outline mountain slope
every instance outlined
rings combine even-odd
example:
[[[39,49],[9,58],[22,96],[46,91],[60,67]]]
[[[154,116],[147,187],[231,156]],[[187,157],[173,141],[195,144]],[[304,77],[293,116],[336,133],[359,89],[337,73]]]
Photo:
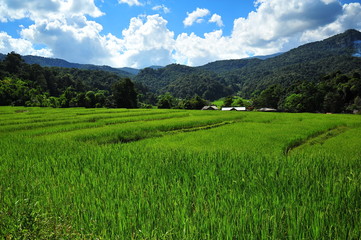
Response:
[[[26,56],[22,56],[22,59],[28,64],[38,64],[43,67],[51,67],[72,68],[88,70],[98,70],[110,72],[114,73],[123,77],[130,77],[138,73],[139,71],[138,69],[128,68],[113,68],[109,66],[101,66],[89,64],[84,64],[72,63],[62,59],[52,58],[41,57],[37,56],[27,55]],[[0,54],[0,60],[4,59],[6,55],[2,54]]]
[[[171,83],[182,77],[187,76],[192,74],[201,73],[202,71],[196,68],[190,67],[184,65],[176,64],[172,64],[162,68],[156,69],[150,68],[146,68],[140,71],[134,79],[136,81],[144,84],[149,87],[150,90],[156,92],[162,92],[162,89],[166,87]]]
[[[192,79],[195,83],[200,82],[199,86],[193,83],[191,88],[195,89],[205,84],[200,80],[205,72],[212,73],[207,75],[207,79],[211,82],[215,82],[222,83],[223,87],[232,88],[233,94],[237,92],[246,97],[250,97],[253,93],[264,89],[273,84],[280,84],[284,86],[289,86],[298,81],[320,81],[322,77],[333,72],[339,71],[346,74],[356,71],[361,72],[361,58],[357,57],[360,51],[361,33],[355,30],[349,30],[343,33],[321,41],[306,44],[279,55],[264,59],[255,58],[234,60],[226,60],[209,63],[203,66],[193,68],[185,66],[173,64],[158,70],[151,70],[147,69],[140,72],[134,79],[150,87],[151,91],[160,92],[170,91],[176,95],[180,92],[187,92],[188,96],[191,91],[182,91],[178,88],[185,87],[185,83]]]
[[[307,44],[291,50],[279,56],[265,60],[256,65],[255,64],[225,73],[226,77],[237,75],[237,83],[242,84],[241,91],[243,95],[248,96],[254,91],[259,89],[263,89],[273,84],[278,83],[287,86],[297,81],[319,81],[323,76],[332,72],[339,71],[343,73],[349,73],[356,70],[361,71],[361,59],[353,56],[356,51],[355,47],[355,43],[361,39],[361,33],[355,30],[348,30],[346,32],[321,41]]]

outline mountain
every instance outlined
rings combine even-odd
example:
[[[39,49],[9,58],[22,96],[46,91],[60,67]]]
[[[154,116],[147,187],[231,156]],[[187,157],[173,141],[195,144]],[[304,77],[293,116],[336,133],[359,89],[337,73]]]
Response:
[[[245,95],[249,96],[254,91],[264,89],[269,86],[276,83],[286,86],[288,86],[297,81],[312,81],[317,82],[324,76],[330,73],[338,71],[345,73],[349,73],[356,70],[361,71],[361,58],[355,57],[357,43],[361,40],[361,32],[354,30],[349,30],[345,32],[326,39],[325,40],[306,44],[278,56],[261,61],[249,64],[244,67],[225,73],[225,77],[232,77],[237,76],[236,82],[241,85],[240,91]]]
[[[345,74],[357,71],[361,72],[361,58],[357,57],[361,55],[361,33],[356,30],[350,30],[321,41],[306,44],[284,53],[269,57],[261,58],[253,58],[234,60],[225,60],[213,62],[199,67],[189,67],[181,65],[173,64],[160,69],[154,70],[147,69],[141,70],[134,80],[143,83],[153,91],[161,93],[168,91],[179,96],[179,87],[187,87],[181,83],[188,82],[190,77],[195,83],[205,75],[212,82],[220,82],[225,88],[232,89],[233,94],[237,92],[244,97],[250,97],[254,92],[258,92],[274,84],[280,84],[286,87],[291,85],[299,81],[306,81],[317,82],[321,80],[323,76],[338,71]],[[192,84],[193,92],[202,92],[196,90],[199,86]],[[192,91],[187,91],[188,96]],[[203,94],[207,91],[204,89]]]
[[[259,59],[264,60],[278,56],[283,54],[283,52],[278,52],[280,53],[277,53],[269,55],[255,56],[247,58],[249,59],[255,58]]]
[[[102,66],[90,64],[86,64],[72,63],[62,59],[54,58],[50,58],[30,55],[26,55],[21,58],[28,64],[38,64],[43,67],[51,67],[72,68],[90,70],[99,70],[106,71],[118,74],[118,75],[123,76],[132,77],[130,76],[137,75],[140,71],[140,69],[133,68],[127,67],[119,68],[115,68],[108,66],[104,65]],[[163,66],[151,66],[148,68],[157,69],[163,68]],[[0,62],[4,59],[6,55],[0,53]]]
[[[43,67],[51,67],[72,68],[88,70],[100,70],[114,73],[123,77],[130,77],[139,73],[139,69],[127,68],[113,68],[109,66],[101,66],[89,64],[84,64],[72,63],[62,59],[52,58],[41,57],[37,56],[27,55],[26,56],[22,56],[22,59],[28,64],[38,64]],[[0,54],[0,60],[4,59],[6,55],[2,54]]]
[[[149,87],[150,91],[158,92],[162,89],[169,85],[170,83],[178,78],[181,78],[188,75],[201,72],[196,68],[178,64],[171,64],[163,68],[153,69],[155,68],[148,68],[142,69],[134,79],[136,81],[144,84]]]

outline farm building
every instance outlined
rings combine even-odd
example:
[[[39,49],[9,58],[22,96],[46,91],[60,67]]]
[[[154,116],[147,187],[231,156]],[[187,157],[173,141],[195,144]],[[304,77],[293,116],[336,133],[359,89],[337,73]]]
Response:
[[[220,110],[225,111],[246,111],[246,107],[222,107],[222,109]]]
[[[217,110],[219,109],[215,106],[205,106],[200,110]]]
[[[277,109],[271,108],[262,108],[257,111],[266,112],[277,112]]]

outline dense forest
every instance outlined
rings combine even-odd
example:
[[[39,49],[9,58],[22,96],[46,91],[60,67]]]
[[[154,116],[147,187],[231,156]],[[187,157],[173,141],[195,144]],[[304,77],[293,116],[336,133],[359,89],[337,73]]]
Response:
[[[196,109],[202,108],[207,102],[198,96],[193,96],[183,99],[178,99],[167,93],[163,95],[157,95],[148,90],[146,86],[138,82],[134,82],[129,78],[125,78],[120,75],[113,72],[98,70],[90,70],[71,68],[49,67],[43,67],[37,64],[26,64],[19,54],[13,52],[6,55],[3,61],[0,61],[0,106],[10,105],[17,106],[46,107],[83,107],[92,108],[96,107],[121,108],[149,108],[156,105],[160,108],[173,108]]]
[[[346,32],[321,41],[307,44],[273,57],[261,59],[257,58],[233,60],[225,60],[213,62],[199,67],[189,67],[181,65],[173,64],[157,70],[151,69],[147,69],[141,70],[134,80],[142,83],[149,87],[150,90],[159,94],[169,92],[178,97],[185,97],[188,95],[197,94],[207,99],[212,100],[217,98],[220,91],[224,96],[228,94],[238,95],[244,98],[251,98],[259,94],[259,92],[275,84],[279,84],[285,87],[290,87],[294,82],[305,81],[318,83],[323,80],[323,77],[334,72],[338,71],[344,74],[351,74],[355,71],[361,71],[361,58],[355,56],[357,42],[361,40],[361,33],[355,30],[348,30]],[[204,85],[203,80],[205,75],[207,75],[208,89],[204,88],[200,92],[197,84]],[[186,87],[184,83],[188,82],[191,77],[194,81]],[[217,86],[216,90],[213,89],[214,83],[221,83],[221,87]]]
[[[21,56],[13,52],[6,55],[1,55],[0,68],[0,105],[46,106],[57,107],[123,107],[130,108],[143,107],[199,109],[210,102],[222,98],[226,98],[224,105],[239,105],[243,102],[232,103],[232,96],[249,99],[245,105],[251,109],[265,107],[276,108],[282,111],[297,112],[352,112],[360,110],[361,100],[361,59],[357,54],[357,44],[361,39],[361,33],[355,30],[350,30],[322,41],[307,44],[283,53],[268,57],[218,61],[198,67],[192,67],[176,64],[172,64],[165,67],[147,68],[141,70],[135,75],[129,72],[105,66],[82,65],[72,64],[62,60],[37,57],[26,56],[27,62],[37,61],[42,65],[25,63]],[[69,67],[47,67],[56,65]]]
[[[301,81],[293,83],[290,87],[286,88],[279,84],[272,85],[258,94],[253,100],[253,105],[256,107],[270,107],[289,112],[331,112],[335,113],[346,112],[357,112],[361,110],[361,74],[357,72],[349,75],[341,74],[339,71],[325,76],[321,81],[316,83],[307,81]]]
[[[32,106],[45,107],[118,107],[135,108],[138,106],[136,89],[134,83],[128,78],[122,78],[114,73],[97,70],[84,70],[72,68],[41,67],[39,64],[25,64],[20,55],[13,52],[6,55],[4,60],[0,62],[0,105]]]

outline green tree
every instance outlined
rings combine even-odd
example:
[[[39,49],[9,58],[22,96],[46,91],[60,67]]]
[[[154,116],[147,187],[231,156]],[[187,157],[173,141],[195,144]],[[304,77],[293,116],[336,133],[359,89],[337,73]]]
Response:
[[[135,90],[134,85],[129,78],[125,78],[115,82],[112,86],[112,99],[115,106],[115,107],[120,108],[136,108],[137,106],[137,94]]]
[[[286,97],[286,98],[284,102],[284,110],[288,111],[289,112],[301,112],[305,111],[305,108],[303,102],[304,97],[302,94],[298,94],[294,93]]]
[[[245,104],[246,103],[242,100],[244,99],[239,98],[233,103],[237,106],[244,106]]]
[[[96,100],[95,93],[94,91],[88,91],[87,93],[86,91],[85,98],[85,107],[90,108],[94,108],[96,104]]]
[[[72,87],[68,87],[64,92],[59,98],[60,107],[64,108],[73,107],[75,107],[74,106],[70,104],[75,102],[71,100],[76,97],[76,93]]]
[[[107,91],[101,90],[100,90],[95,93],[95,103],[96,101],[95,107],[104,107],[106,103],[106,99]]]
[[[27,83],[19,79],[15,79],[7,77],[2,80],[0,80],[0,105],[15,105],[20,106],[25,104],[25,102],[29,100],[29,92],[30,88],[28,87]]]
[[[263,107],[278,108],[278,104],[284,94],[284,90],[282,86],[278,85],[273,85],[261,92],[261,94],[254,99],[254,103],[256,107]]]
[[[206,105],[208,104],[206,100],[197,95],[192,98],[183,102],[183,106],[180,108],[189,109],[201,109]]]
[[[342,97],[339,93],[329,92],[325,95],[323,103],[324,111],[326,112],[330,112],[337,113],[342,111],[343,109],[343,104]]]
[[[55,108],[61,107],[60,106],[59,99],[57,97],[53,97],[53,96],[49,98],[49,106]]]
[[[161,109],[169,109],[174,108],[176,104],[175,103],[175,99],[168,91],[167,93],[158,97],[157,107]]]
[[[8,53],[4,60],[5,68],[10,74],[15,74],[20,72],[22,66],[24,61],[23,60],[20,55],[14,52],[10,52],[12,53]]]
[[[231,107],[233,103],[233,96],[227,96],[224,100],[223,106],[226,107]]]

